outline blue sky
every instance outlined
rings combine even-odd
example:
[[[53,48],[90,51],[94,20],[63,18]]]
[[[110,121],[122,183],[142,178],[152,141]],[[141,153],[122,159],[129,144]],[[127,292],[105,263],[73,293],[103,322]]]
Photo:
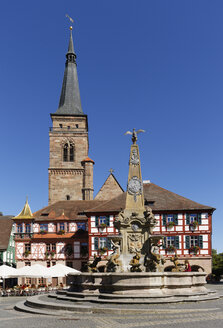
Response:
[[[134,128],[144,128],[147,132],[139,137],[143,179],[148,179],[164,188],[203,204],[218,208],[213,217],[213,247],[223,252],[222,234],[223,228],[223,211],[222,194],[223,172],[222,138],[223,78],[223,1],[189,0],[154,1],[146,0],[121,0],[23,1],[1,2],[0,19],[1,50],[0,55],[1,120],[0,137],[1,156],[0,167],[0,210],[5,214],[18,214],[24,204],[27,194],[33,212],[48,204],[48,132],[51,125],[50,113],[55,112],[58,106],[69,35],[69,23],[64,14],[68,13],[75,21],[73,34],[75,50],[77,54],[78,69],[82,106],[89,119],[90,157],[95,160],[94,179],[95,193],[100,188],[112,168],[117,179],[125,190],[127,181],[130,138],[124,135],[125,131]]]

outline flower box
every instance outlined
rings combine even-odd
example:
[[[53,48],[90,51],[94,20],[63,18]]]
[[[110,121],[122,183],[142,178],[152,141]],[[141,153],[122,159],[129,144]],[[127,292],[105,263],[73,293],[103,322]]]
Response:
[[[175,222],[171,221],[169,222],[167,222],[166,226],[167,228],[171,228],[175,226]]]
[[[25,251],[23,254],[24,257],[28,257],[31,253],[31,251]]]
[[[189,225],[192,230],[196,229],[197,228],[199,224],[198,221],[192,221],[194,222],[190,223],[190,225]]]
[[[65,234],[65,231],[64,230],[60,230],[57,232],[60,236],[61,235]]]
[[[190,246],[189,253],[194,253],[196,255],[200,249],[200,247],[198,246],[192,246],[191,248]]]
[[[41,235],[47,234],[47,231],[44,230],[40,230],[40,234],[43,234]]]
[[[104,230],[107,226],[107,224],[103,223],[99,225],[98,224],[98,228],[102,230]]]
[[[176,248],[172,245],[171,245],[167,247],[166,250],[168,252],[175,252],[176,250]]]

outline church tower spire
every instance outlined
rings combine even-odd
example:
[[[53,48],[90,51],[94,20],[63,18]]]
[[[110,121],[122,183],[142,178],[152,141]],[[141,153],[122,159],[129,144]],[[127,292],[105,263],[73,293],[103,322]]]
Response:
[[[52,123],[49,134],[50,142],[49,181],[49,204],[63,200],[88,200],[93,199],[93,167],[94,163],[88,156],[89,145],[88,134],[88,123],[87,116],[83,112],[81,104],[77,71],[76,56],[74,50],[72,34],[72,27],[70,27],[70,35],[68,49],[66,56],[66,61],[63,81],[59,105],[57,111],[51,115]]]
[[[77,71],[76,56],[74,50],[72,34],[72,27],[70,27],[70,37],[69,42],[68,51],[66,55],[66,59],[64,75],[61,93],[59,104],[59,106],[55,114],[70,115],[79,115],[83,114],[81,103],[79,87]]]

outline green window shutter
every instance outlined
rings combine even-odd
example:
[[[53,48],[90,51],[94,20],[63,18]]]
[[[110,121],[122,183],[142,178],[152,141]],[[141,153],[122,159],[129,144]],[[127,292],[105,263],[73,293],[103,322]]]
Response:
[[[106,221],[107,226],[109,227],[110,225],[110,216],[107,216]]]
[[[201,249],[203,248],[203,236],[201,235],[199,236],[198,237],[198,244]]]
[[[185,236],[186,248],[187,249],[191,248],[190,247],[190,236]]]
[[[187,212],[186,217],[186,225],[189,225],[190,223],[190,216]]]
[[[98,250],[99,243],[99,239],[100,238],[96,237],[95,236],[94,243],[95,250]]]
[[[200,212],[197,216],[197,220],[199,225],[201,224],[201,214]]]
[[[166,214],[163,214],[163,220],[162,218],[163,224],[164,227],[166,224]]]
[[[175,246],[178,250],[179,248],[179,236],[175,236],[174,243]]]
[[[174,225],[178,225],[178,214],[174,214],[173,217],[173,222],[176,224]]]
[[[107,239],[107,246],[108,250],[111,250],[111,241],[108,237]]]
[[[99,223],[99,218],[97,216],[95,220],[96,227],[98,227]]]
[[[166,237],[163,237],[162,248],[165,249],[166,247]]]

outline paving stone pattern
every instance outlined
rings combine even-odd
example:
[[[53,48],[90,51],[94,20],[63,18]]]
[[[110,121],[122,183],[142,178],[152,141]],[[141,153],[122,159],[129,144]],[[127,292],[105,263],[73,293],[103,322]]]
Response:
[[[178,327],[183,328],[188,328],[189,325],[198,328],[223,328],[223,298],[217,300],[192,303],[186,303],[162,305],[151,305],[151,311],[147,314],[116,315],[82,314],[78,314],[64,313],[61,317],[40,315],[36,314],[31,314],[20,312],[14,310],[14,305],[23,299],[22,297],[0,297],[0,328],[38,328],[57,328],[55,327],[65,328],[69,327],[76,328],[84,328],[88,327],[97,328],[108,328],[116,327],[120,328],[155,327],[165,327],[170,326],[174,328]],[[223,285],[211,285],[212,289],[216,289],[223,294]]]

